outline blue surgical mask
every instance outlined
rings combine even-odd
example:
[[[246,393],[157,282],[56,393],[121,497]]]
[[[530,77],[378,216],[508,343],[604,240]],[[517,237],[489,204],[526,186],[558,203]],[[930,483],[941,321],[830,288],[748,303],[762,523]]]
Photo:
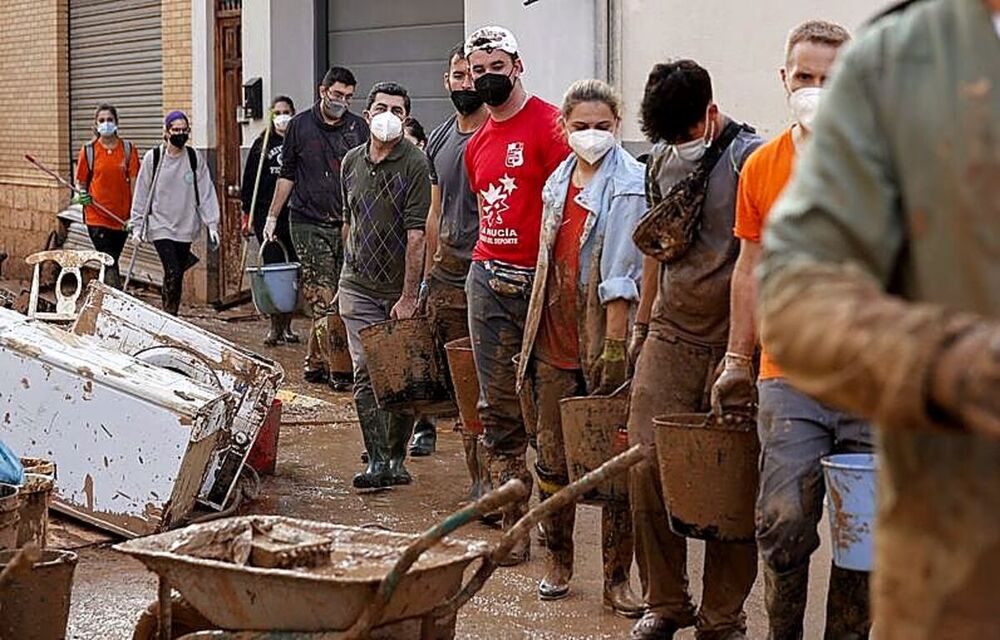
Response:
[[[110,136],[116,134],[117,130],[117,124],[111,121],[106,121],[97,124],[96,129],[99,135],[104,136]]]

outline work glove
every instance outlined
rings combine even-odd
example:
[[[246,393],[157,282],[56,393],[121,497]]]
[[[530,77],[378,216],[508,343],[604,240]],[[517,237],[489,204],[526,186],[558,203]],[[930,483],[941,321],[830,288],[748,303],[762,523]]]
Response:
[[[71,199],[71,204],[75,204],[83,206],[88,206],[93,204],[93,198],[88,192],[84,191],[77,191]]]
[[[429,286],[427,280],[421,282],[418,292],[417,301],[417,313],[420,315],[427,315],[427,306],[429,294]]]
[[[250,226],[250,219],[249,214],[243,213],[241,217],[241,232],[242,236],[247,237],[251,236],[254,233]]]
[[[633,325],[631,337],[628,346],[627,352],[630,370],[634,372],[635,368],[640,352],[648,334],[649,326],[645,323],[637,323]]]
[[[605,338],[602,354],[595,363],[591,378],[597,385],[592,395],[609,395],[621,386],[628,378],[628,360],[625,340]]]
[[[263,230],[263,239],[269,241],[274,239],[277,223],[277,218],[270,215],[267,216]]]
[[[754,405],[756,401],[753,366],[751,357],[734,353],[726,353],[722,365],[722,370],[716,379],[711,389],[711,404],[713,413],[720,416],[727,411],[745,409]]]
[[[993,321],[979,321],[962,334],[943,350],[931,374],[930,391],[932,406],[969,430],[1000,438],[1000,323]]]
[[[208,227],[208,233],[209,249],[213,251],[217,249],[220,243],[220,239],[217,225],[213,225]]]

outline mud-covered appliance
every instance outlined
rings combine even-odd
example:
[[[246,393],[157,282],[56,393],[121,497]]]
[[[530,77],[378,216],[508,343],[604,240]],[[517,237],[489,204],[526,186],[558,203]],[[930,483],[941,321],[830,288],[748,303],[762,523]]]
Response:
[[[56,326],[30,320],[12,311],[0,309],[0,438],[21,456],[45,458],[58,464],[59,480],[52,507],[127,537],[151,534],[177,525],[192,511],[233,405],[231,393],[107,348],[91,337],[75,335]]]
[[[92,282],[72,330],[75,334],[93,336],[107,346],[156,365],[176,370],[208,383],[218,383],[235,397],[235,409],[227,437],[221,439],[199,494],[200,502],[219,511],[227,505],[251,448],[257,437],[284,376],[281,366],[273,361],[186,321],[170,315],[123,292],[98,282]]]

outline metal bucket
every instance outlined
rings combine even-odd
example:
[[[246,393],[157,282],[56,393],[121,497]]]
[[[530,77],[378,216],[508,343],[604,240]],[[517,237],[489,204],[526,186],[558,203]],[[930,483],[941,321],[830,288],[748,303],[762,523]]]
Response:
[[[671,414],[654,418],[654,432],[662,485],[671,528],[677,534],[697,539],[740,542],[751,541],[755,539],[754,512],[759,479],[759,445],[753,414],[730,413],[720,417],[710,414]]]
[[[565,398],[560,401],[562,429],[569,478],[570,482],[574,482],[612,458],[628,449],[627,423],[629,408],[628,382],[609,396],[586,396]],[[604,501],[628,501],[628,487],[627,474],[621,474],[603,483],[585,497],[589,500]]]
[[[475,434],[482,434],[484,430],[477,409],[480,391],[472,348],[471,338],[466,337],[446,343],[445,348],[449,371],[463,428],[467,432]]]
[[[276,240],[262,242],[260,249],[260,266],[251,266],[246,268],[246,272],[249,276],[250,285],[253,301],[258,311],[266,315],[295,312],[298,306],[298,280],[300,264],[296,262],[288,262],[288,254],[283,244]],[[276,244],[283,250],[284,262],[264,264],[263,252],[268,244]]]
[[[20,488],[20,495],[19,522],[16,547],[20,548],[29,542],[35,542],[41,549],[46,547],[48,520],[48,510],[54,485],[54,479],[50,476],[33,473],[25,473],[25,483]]]
[[[457,415],[457,408],[451,397],[444,363],[437,348],[427,318],[420,316],[407,319],[389,320],[361,329],[360,335],[376,400],[382,409],[410,415]]]
[[[9,549],[16,548],[18,536],[20,499],[18,486],[0,483],[0,549]],[[0,634],[0,638],[6,637]]]
[[[42,552],[42,558],[27,571],[17,574],[0,592],[0,638],[27,640],[61,640],[66,637],[66,630],[69,612],[73,575],[78,559],[76,554],[68,551],[47,550]],[[11,561],[16,551],[0,551],[0,571]]]
[[[853,571],[872,571],[874,563],[874,544],[873,537],[875,527],[877,474],[875,454],[840,454],[829,456],[821,460],[828,497],[827,501],[833,547],[833,561],[836,566]]]

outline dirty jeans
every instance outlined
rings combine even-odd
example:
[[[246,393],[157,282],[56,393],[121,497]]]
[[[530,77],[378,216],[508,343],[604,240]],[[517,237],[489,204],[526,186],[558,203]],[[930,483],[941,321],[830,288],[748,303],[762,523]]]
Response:
[[[340,273],[343,262],[343,242],[340,226],[320,225],[302,222],[290,222],[290,233],[301,268],[300,288],[307,303],[312,322],[309,333],[307,354],[304,365],[306,371],[329,370],[333,357],[329,347],[330,341],[326,335],[327,317],[337,312],[333,302],[338,290]]]
[[[353,395],[362,429],[377,429],[384,430],[376,441],[383,443],[388,442],[392,434],[412,429],[412,420],[400,415],[377,408],[366,357],[360,336],[361,329],[389,319],[391,310],[399,298],[388,299],[371,297],[365,294],[347,289],[341,289],[339,297],[339,311],[346,327],[348,344],[354,369],[354,382]],[[387,452],[367,451],[376,460],[376,454],[387,454]],[[366,451],[370,442],[366,434]],[[368,420],[367,416],[373,416],[372,422]],[[404,428],[404,423],[410,426]]]
[[[653,437],[653,418],[662,414],[704,412],[708,410],[708,391],[714,369],[724,354],[725,346],[709,347],[693,344],[655,327],[643,345],[633,379],[628,427],[630,443],[656,447]],[[687,540],[670,530],[658,468],[654,458],[640,463],[630,470],[629,487],[636,547],[636,556],[645,602],[650,610],[685,626],[695,623],[694,608],[688,587],[687,566]],[[699,631],[745,630],[746,622],[743,606],[757,575],[756,544],[709,541],[706,544],[702,602],[696,619]]]
[[[181,300],[183,279],[190,253],[191,243],[178,242],[166,239],[152,241],[160,259],[163,270],[163,283],[161,289],[161,300],[163,310],[171,315],[177,316]]]
[[[761,477],[756,509],[757,540],[764,563],[777,577],[801,569],[807,571],[812,553],[820,546],[817,530],[823,511],[824,483],[820,461],[825,456],[838,453],[865,453],[874,451],[872,427],[867,421],[832,409],[792,387],[784,378],[759,381],[758,433],[761,445]],[[858,612],[828,611],[827,638],[864,637],[868,632],[867,598],[860,603],[866,609]],[[838,571],[831,578],[828,602],[840,586],[836,584]],[[788,594],[782,594],[777,605],[784,610],[789,609]],[[854,629],[847,626],[850,620],[861,621]],[[795,625],[801,624],[800,616]]]
[[[488,286],[486,269],[480,262],[473,262],[466,285],[469,312],[468,319],[476,370],[480,385],[479,413],[484,429],[483,444],[491,455],[524,456],[527,450],[528,438],[516,390],[516,371],[512,359],[520,351],[528,303],[527,298],[505,296],[494,291]]]

